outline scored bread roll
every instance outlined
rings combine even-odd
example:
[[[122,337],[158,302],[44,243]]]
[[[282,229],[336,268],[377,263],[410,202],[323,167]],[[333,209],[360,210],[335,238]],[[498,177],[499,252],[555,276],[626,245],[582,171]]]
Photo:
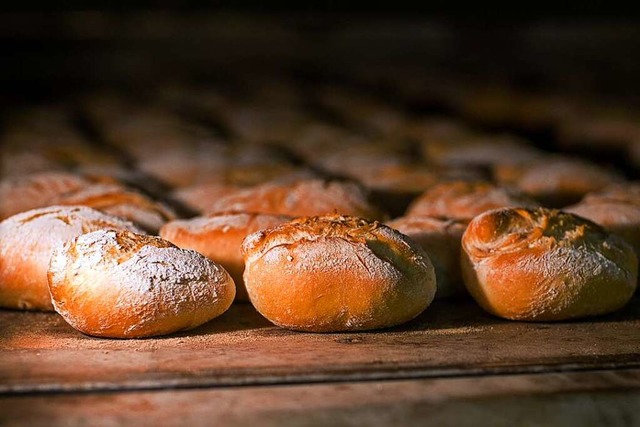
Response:
[[[22,212],[0,222],[0,307],[19,309],[53,311],[48,287],[47,274],[48,265],[53,251],[67,240],[87,232],[104,229],[115,229],[142,232],[131,223],[86,207],[72,206],[55,206]]]
[[[461,221],[469,221],[477,215],[488,210],[504,207],[515,206],[536,206],[535,202],[506,188],[500,187],[487,182],[479,181],[475,182],[458,181],[438,183],[427,190],[410,205],[405,216],[427,216],[431,217],[453,219]]]
[[[241,244],[245,237],[254,232],[281,224],[293,218],[281,215],[242,213],[227,213],[225,214],[215,214],[205,217],[197,217],[186,220],[175,220],[167,223],[160,229],[160,236],[182,248],[195,250],[223,266],[233,278],[236,285],[236,301],[249,301],[242,277],[244,269],[244,262],[241,250]]]
[[[638,273],[638,260],[632,248],[619,237],[609,233],[595,223],[571,214],[547,209],[504,208],[487,212],[476,217],[469,225],[463,236],[462,270],[465,283],[472,296],[486,311],[502,318],[530,321],[555,321],[604,314],[617,310],[627,303],[635,291]]]
[[[48,275],[52,301],[56,311],[72,326],[79,331],[92,336],[120,338],[136,338],[162,335],[194,328],[222,314],[230,307],[235,295],[235,287],[232,279],[222,267],[194,251],[181,249],[158,237],[138,234],[126,231],[102,230],[81,235],[69,241],[55,251],[51,259]]]
[[[458,296],[466,294],[460,271],[461,238],[466,228],[466,223],[453,220],[417,216],[419,217],[400,217],[388,222],[387,225],[406,235],[417,243],[427,254],[434,265],[437,285],[436,299]]]
[[[436,289],[435,274],[430,259],[419,246],[400,233],[380,223],[350,216],[332,215],[328,216],[300,218],[278,226],[251,234],[242,242],[245,265],[244,280],[251,302],[260,313],[276,325],[294,330],[320,332],[367,330],[393,326],[409,321],[421,313],[432,302]]]

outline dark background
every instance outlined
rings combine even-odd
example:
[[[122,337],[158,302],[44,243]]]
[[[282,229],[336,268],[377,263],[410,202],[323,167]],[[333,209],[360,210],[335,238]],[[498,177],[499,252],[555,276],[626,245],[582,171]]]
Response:
[[[417,6],[412,2],[306,2],[302,5],[290,2],[220,1],[167,1],[156,2],[62,2],[43,6],[31,1],[6,4],[0,16],[0,76],[5,100],[52,96],[73,90],[103,86],[151,86],[173,81],[199,82],[232,79],[239,73],[275,73],[336,78],[353,75],[353,68],[379,70],[390,73],[409,67],[426,72],[524,87],[581,93],[590,92],[632,98],[639,96],[637,77],[640,73],[640,21],[637,14],[609,2],[582,2],[578,4],[558,4],[550,2],[515,2],[505,5],[495,2],[477,2],[471,5],[461,2],[431,1]]]

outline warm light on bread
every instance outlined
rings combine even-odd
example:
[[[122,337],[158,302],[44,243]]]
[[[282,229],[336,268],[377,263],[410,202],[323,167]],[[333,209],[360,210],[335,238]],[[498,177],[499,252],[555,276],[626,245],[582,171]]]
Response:
[[[195,250],[223,266],[233,278],[236,285],[236,301],[249,301],[242,277],[244,269],[244,261],[241,251],[241,244],[245,237],[254,232],[281,224],[292,219],[291,217],[280,215],[241,213],[227,213],[225,214],[215,214],[204,217],[197,217],[186,220],[174,220],[164,225],[160,231],[160,236],[182,248]]]
[[[243,251],[246,264],[244,279],[251,301],[258,311],[276,325],[295,330],[321,332],[366,330],[393,326],[412,320],[433,301],[436,289],[434,269],[428,257],[420,247],[400,233],[380,223],[350,216],[332,215],[328,216],[300,218],[276,227],[254,233],[248,236],[243,243]]]
[[[235,287],[232,279],[222,267],[194,251],[181,249],[161,238],[122,231],[107,231],[103,230],[82,235],[71,240],[55,251],[51,259],[48,275],[52,301],[56,311],[74,328],[86,334],[100,337],[135,338],[162,335],[194,328],[220,315],[228,309],[235,297]]]
[[[544,209],[505,208],[486,212],[473,219],[463,235],[462,271],[466,286],[473,297],[485,310],[497,316],[515,320],[546,321],[563,320],[603,314],[617,310],[627,303],[635,291],[638,272],[638,260],[632,248],[619,237],[609,233],[594,223],[574,215],[554,210]]]
[[[50,259],[54,250],[68,240],[84,233],[104,229],[115,229],[142,232],[131,223],[86,207],[72,206],[54,206],[45,208],[35,209],[17,214],[0,222],[0,307],[35,310],[53,310],[47,282],[47,271]]]

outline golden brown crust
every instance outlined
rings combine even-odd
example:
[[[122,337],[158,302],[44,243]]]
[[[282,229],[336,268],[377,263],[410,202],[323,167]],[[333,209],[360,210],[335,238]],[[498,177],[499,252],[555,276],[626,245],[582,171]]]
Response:
[[[476,301],[488,312],[507,319],[542,321],[562,320],[607,313],[618,309],[628,302],[635,290],[638,272],[638,260],[632,248],[621,239],[588,220],[563,212],[545,209],[504,208],[487,212],[472,220],[462,238],[462,270],[466,286]]]
[[[232,212],[248,212],[295,216],[321,215],[334,213],[359,216],[372,219],[380,219],[383,215],[368,201],[366,192],[359,186],[353,183],[317,180],[306,180],[289,183],[269,183],[237,191],[236,193],[221,197],[209,207],[209,213]]]
[[[461,238],[467,226],[466,222],[428,217],[400,217],[388,222],[387,225],[406,235],[417,243],[427,254],[434,265],[437,282],[437,288],[436,299],[462,295],[466,294],[460,270]]]
[[[242,277],[244,270],[244,262],[241,250],[241,244],[246,236],[257,231],[275,226],[290,221],[291,217],[280,215],[241,213],[228,213],[226,214],[216,214],[205,217],[197,217],[187,220],[177,220],[169,222],[160,229],[160,236],[182,248],[195,250],[223,266],[233,278],[236,285],[236,301],[249,301]]]
[[[407,210],[406,216],[426,216],[438,218],[454,219],[461,221],[469,221],[477,215],[489,210],[503,207],[516,206],[536,206],[535,202],[506,188],[501,187],[485,182],[452,181],[438,184],[430,188],[414,201]]]
[[[235,287],[232,279],[223,268],[194,251],[181,249],[158,237],[141,235],[125,231],[111,231],[101,230],[76,237],[57,249],[51,258],[48,275],[52,301],[57,312],[76,329],[88,335],[118,338],[136,338],[163,335],[196,327],[220,315],[229,308],[235,295]]]
[[[12,216],[0,223],[0,307],[35,310],[53,310],[47,282],[47,272],[49,261],[54,250],[68,240],[81,234],[102,229],[124,229],[140,232],[133,224],[115,217],[107,215],[86,207],[68,206],[55,206],[46,208],[35,209]]]
[[[429,305],[435,294],[435,275],[429,258],[419,246],[394,230],[379,223],[349,216],[331,215],[332,216],[300,218],[279,226],[251,234],[244,240],[243,249],[246,266],[244,278],[250,298],[257,310],[273,323],[290,329],[321,332],[375,329],[392,326],[411,320]]]

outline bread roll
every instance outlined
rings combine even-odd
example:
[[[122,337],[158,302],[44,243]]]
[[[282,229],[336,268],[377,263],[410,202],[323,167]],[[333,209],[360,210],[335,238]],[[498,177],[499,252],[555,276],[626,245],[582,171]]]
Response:
[[[121,338],[137,338],[161,335],[194,328],[220,315],[228,309],[235,297],[235,287],[232,279],[223,268],[194,251],[180,249],[169,242],[158,237],[142,235],[125,231],[102,230],[82,235],[69,241],[55,251],[51,259],[48,275],[52,301],[56,311],[75,329],[91,336]]]
[[[436,299],[458,296],[466,294],[466,290],[463,283],[460,268],[461,239],[466,227],[466,223],[458,221],[426,217],[400,217],[388,222],[387,225],[406,235],[418,244],[427,254],[434,265],[437,285]]]
[[[91,184],[89,180],[80,175],[64,172],[42,172],[33,174],[3,179],[0,183],[0,219],[8,218],[9,216],[32,209],[53,205],[53,200],[62,194],[82,188]]]
[[[337,213],[347,215],[355,215],[372,219],[380,219],[383,215],[368,201],[366,192],[357,184],[345,182],[317,180],[307,180],[290,183],[269,183],[241,190],[226,196],[222,196],[209,207],[208,213],[235,212],[247,212],[294,216],[305,216]]]
[[[619,237],[611,234],[592,222],[574,215],[554,210],[542,209],[505,208],[487,212],[473,219],[463,235],[462,271],[465,283],[472,296],[486,311],[502,318],[530,321],[555,321],[604,314],[617,310],[627,303],[635,291],[638,273],[638,260],[632,248]]]
[[[406,212],[406,216],[426,216],[440,218],[453,219],[461,221],[469,221],[477,215],[485,211],[502,207],[517,206],[536,206],[535,202],[508,189],[485,182],[475,182],[455,181],[437,184],[426,191],[411,204]]]
[[[61,205],[78,205],[87,206],[101,211],[133,222],[148,232],[156,234],[165,222],[172,220],[176,217],[175,213],[168,207],[156,201],[141,193],[116,185],[97,184],[64,194],[54,199],[54,204]]]
[[[618,173],[603,168],[595,164],[585,161],[571,158],[555,157],[546,157],[538,161],[523,166],[516,171],[512,170],[498,172],[497,179],[506,185],[512,185],[522,193],[540,202],[545,206],[554,207],[561,207],[578,202],[587,193],[597,191],[614,184],[624,182],[623,178]]]
[[[53,310],[47,282],[47,272],[49,261],[54,250],[68,240],[86,232],[104,229],[115,229],[142,232],[131,223],[86,207],[68,206],[53,206],[20,213],[0,222],[0,307],[33,310]]]
[[[294,330],[320,332],[367,330],[393,326],[409,321],[422,312],[433,300],[436,289],[435,274],[429,258],[419,246],[400,233],[382,224],[351,216],[330,215],[326,216],[300,218],[279,226],[251,234],[242,242],[245,262],[244,282],[252,303],[259,312],[276,325]]]
[[[242,277],[244,269],[244,261],[241,251],[241,244],[245,237],[251,233],[278,225],[291,220],[291,217],[280,215],[241,213],[228,213],[226,214],[215,214],[205,217],[197,217],[187,220],[174,220],[164,225],[160,231],[160,236],[182,248],[195,250],[223,266],[233,278],[236,285],[236,301],[249,301]]]

